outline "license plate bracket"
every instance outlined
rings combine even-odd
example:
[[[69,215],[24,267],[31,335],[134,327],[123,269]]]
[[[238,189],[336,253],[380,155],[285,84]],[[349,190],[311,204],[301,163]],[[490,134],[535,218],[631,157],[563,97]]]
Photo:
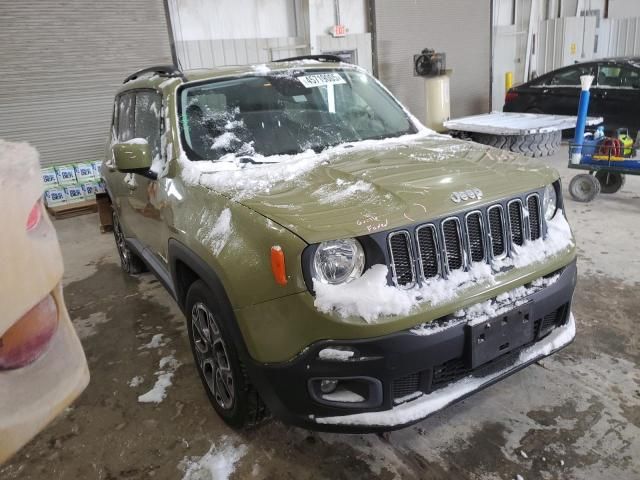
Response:
[[[526,304],[520,307],[483,322],[468,327],[468,336],[470,343],[470,357],[471,368],[475,368],[532,341],[534,337],[534,322],[530,314],[530,309]]]

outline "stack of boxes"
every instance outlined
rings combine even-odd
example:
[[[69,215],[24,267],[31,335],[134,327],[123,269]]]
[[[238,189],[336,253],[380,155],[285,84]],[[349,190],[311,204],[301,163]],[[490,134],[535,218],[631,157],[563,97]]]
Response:
[[[102,162],[96,161],[54,166],[42,169],[42,177],[45,189],[45,202],[48,207],[52,207],[72,203],[90,200],[95,200],[96,193],[105,193],[105,186],[100,173],[100,169]]]

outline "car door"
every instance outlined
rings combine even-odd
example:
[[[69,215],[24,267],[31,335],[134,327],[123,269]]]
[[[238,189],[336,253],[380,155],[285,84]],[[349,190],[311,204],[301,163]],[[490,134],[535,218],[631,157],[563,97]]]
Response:
[[[538,105],[540,110],[545,113],[564,115],[576,115],[577,113],[581,86],[580,85],[580,76],[596,73],[594,64],[578,64],[558,70],[547,75],[536,85],[538,92]],[[591,107],[588,114],[593,115]]]
[[[159,182],[151,175],[136,174],[130,174],[127,182],[129,190],[128,202],[132,220],[131,227],[136,238],[141,243],[140,247],[147,249],[155,255],[162,251],[162,243],[163,221],[160,209],[161,205],[159,198]],[[162,97],[157,91],[144,89],[135,91],[135,95],[133,107],[134,117],[134,138],[146,140],[150,148],[152,160],[156,163],[161,162],[163,153],[161,149]]]
[[[628,65],[607,63],[599,65],[596,85],[593,90],[594,102],[604,118],[605,127],[608,132],[612,132],[621,127],[629,129],[629,134],[634,137],[640,126],[640,120],[637,113],[640,109],[640,69]]]

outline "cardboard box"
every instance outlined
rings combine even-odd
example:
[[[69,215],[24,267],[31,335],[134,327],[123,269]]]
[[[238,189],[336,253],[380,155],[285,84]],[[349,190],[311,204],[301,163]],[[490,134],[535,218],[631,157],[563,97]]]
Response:
[[[75,184],[77,180],[76,178],[75,171],[73,165],[59,165],[55,167],[54,166],[59,186],[60,185],[68,185]]]
[[[83,188],[79,185],[70,185],[64,186],[64,193],[66,197],[68,203],[83,201],[85,201]]]
[[[98,180],[102,178],[101,173],[102,161],[93,161],[91,163],[93,170],[95,179]]]
[[[57,205],[61,205],[66,203],[66,196],[63,187],[53,187],[45,190],[44,196],[45,202],[48,207],[52,207]]]
[[[96,182],[96,194],[99,194],[106,193],[106,188],[104,180],[101,179]]]
[[[88,163],[77,163],[73,165],[77,181],[80,183],[92,181],[95,180],[94,171],[92,164],[87,162]]]
[[[97,183],[95,182],[85,182],[80,185],[83,191],[84,196],[86,200],[96,199],[95,198],[97,187]]]
[[[42,180],[44,184],[45,189],[52,187],[59,185],[58,184],[57,176],[54,167],[49,167],[47,168],[42,168],[41,171]]]

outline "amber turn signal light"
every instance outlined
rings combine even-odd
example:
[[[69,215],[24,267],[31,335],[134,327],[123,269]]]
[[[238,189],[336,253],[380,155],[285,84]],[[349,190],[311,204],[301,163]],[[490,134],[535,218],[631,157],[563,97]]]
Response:
[[[287,281],[284,252],[280,246],[271,246],[271,267],[275,282],[284,287],[287,283]]]

